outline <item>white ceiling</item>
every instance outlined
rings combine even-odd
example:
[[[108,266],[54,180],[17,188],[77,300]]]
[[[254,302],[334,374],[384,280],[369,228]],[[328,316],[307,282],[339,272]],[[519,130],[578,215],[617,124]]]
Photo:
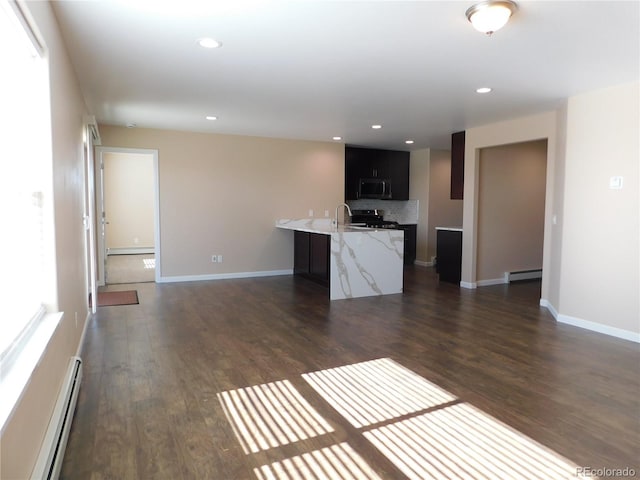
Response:
[[[394,149],[449,148],[451,132],[501,120],[554,109],[568,96],[605,87],[640,80],[640,1],[522,1],[508,25],[490,37],[473,30],[464,13],[473,1],[316,1],[114,0],[71,1],[61,0],[52,2],[88,107],[100,123],[144,127],[328,141],[339,134],[345,143]],[[223,48],[206,51],[195,42],[206,35],[223,42]],[[478,95],[474,89],[484,86],[493,87],[492,94]],[[374,122],[384,125],[379,131],[369,128]],[[218,115],[217,121],[206,121],[205,115]],[[412,146],[405,145],[406,138],[416,141]]]

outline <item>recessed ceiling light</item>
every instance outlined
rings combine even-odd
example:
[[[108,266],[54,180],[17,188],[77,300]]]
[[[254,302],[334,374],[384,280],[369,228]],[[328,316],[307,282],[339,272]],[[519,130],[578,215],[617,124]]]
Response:
[[[198,40],[198,43],[201,47],[209,49],[213,49],[218,48],[222,46],[222,43],[212,38],[206,37]]]
[[[488,93],[492,91],[492,88],[488,87],[482,87],[477,89],[476,88],[476,92],[481,94],[486,93]]]
[[[331,138],[335,141],[339,141],[342,140],[342,137],[340,136],[335,136]]]
[[[212,120],[217,120],[218,117],[217,116],[213,116],[212,115],[204,117],[208,120],[214,121]]]
[[[415,142],[412,140],[407,140],[406,139],[405,144],[412,144]]]
[[[370,127],[373,129],[381,129],[382,127],[382,125],[376,124],[375,124]]]

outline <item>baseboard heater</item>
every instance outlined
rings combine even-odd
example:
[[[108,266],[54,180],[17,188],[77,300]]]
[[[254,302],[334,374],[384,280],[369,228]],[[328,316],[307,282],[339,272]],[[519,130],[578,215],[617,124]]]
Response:
[[[542,278],[542,269],[534,269],[532,270],[528,270],[509,272],[505,272],[505,283],[509,283],[522,280],[528,280],[533,279]]]
[[[77,400],[82,376],[82,360],[78,357],[72,357],[69,368],[57,400],[36,464],[30,480],[55,479],[59,477],[60,472]]]

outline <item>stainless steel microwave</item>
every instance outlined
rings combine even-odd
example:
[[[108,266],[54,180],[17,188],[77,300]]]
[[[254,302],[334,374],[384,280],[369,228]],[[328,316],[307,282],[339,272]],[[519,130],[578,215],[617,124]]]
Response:
[[[371,178],[361,178],[359,181],[358,198],[367,199],[392,199],[391,184],[389,179]]]

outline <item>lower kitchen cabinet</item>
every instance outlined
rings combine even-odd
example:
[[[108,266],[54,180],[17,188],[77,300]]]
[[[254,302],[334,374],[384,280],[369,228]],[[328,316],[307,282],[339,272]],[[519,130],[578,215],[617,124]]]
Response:
[[[440,281],[450,282],[459,284],[461,279],[462,240],[462,231],[449,229],[443,229],[437,228],[437,244],[436,248],[437,262],[437,271]]]
[[[329,285],[329,254],[331,236],[323,234],[295,231],[294,234],[294,274],[299,275],[325,286]]]
[[[413,265],[416,259],[417,231],[417,224],[400,224],[397,228],[404,230],[404,265]]]

